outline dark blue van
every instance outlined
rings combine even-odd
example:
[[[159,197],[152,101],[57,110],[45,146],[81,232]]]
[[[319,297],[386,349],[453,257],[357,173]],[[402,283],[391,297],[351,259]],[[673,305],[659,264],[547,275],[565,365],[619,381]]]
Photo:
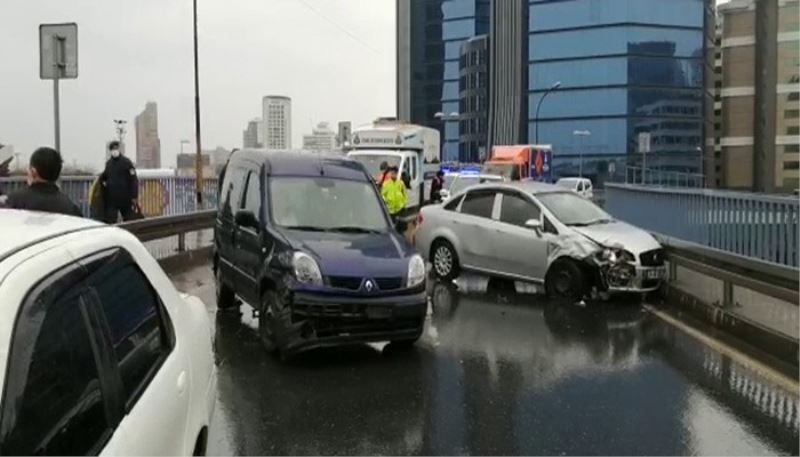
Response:
[[[215,226],[214,267],[218,308],[237,307],[237,296],[258,310],[260,338],[269,352],[279,351],[283,358],[305,349],[362,342],[387,341],[403,345],[412,345],[421,335],[427,310],[425,287],[426,275],[424,261],[402,235],[395,230],[377,189],[362,165],[350,159],[298,152],[278,153],[242,149],[233,153],[221,176],[219,208]]]

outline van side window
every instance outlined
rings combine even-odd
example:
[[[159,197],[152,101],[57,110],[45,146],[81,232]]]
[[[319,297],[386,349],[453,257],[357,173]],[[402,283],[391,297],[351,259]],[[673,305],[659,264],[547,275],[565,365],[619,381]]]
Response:
[[[247,187],[244,199],[244,209],[251,212],[255,215],[257,221],[261,222],[261,214],[260,210],[261,206],[261,190],[259,173],[251,170],[247,179]]]
[[[219,204],[222,212],[231,216],[236,210],[240,208],[242,193],[244,189],[247,170],[240,167],[232,167],[229,163],[221,188],[220,200]]]
[[[0,443],[0,455],[70,455],[97,454],[112,434],[115,422],[107,416],[106,399],[97,363],[99,356],[92,341],[83,280],[85,276],[76,264],[67,268],[71,272],[55,272],[31,291],[21,307],[18,321],[14,329],[3,401]]]

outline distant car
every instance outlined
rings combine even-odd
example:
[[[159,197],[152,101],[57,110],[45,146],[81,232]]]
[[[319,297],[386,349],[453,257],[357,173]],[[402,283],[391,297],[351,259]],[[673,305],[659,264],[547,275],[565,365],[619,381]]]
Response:
[[[215,230],[214,261],[218,306],[224,308],[237,306],[236,295],[258,310],[260,338],[267,350],[288,357],[299,351],[318,347],[387,340],[400,345],[412,345],[421,335],[427,310],[425,288],[426,274],[424,260],[394,227],[378,192],[363,165],[348,158],[248,150],[234,152],[226,166]]]
[[[447,178],[445,181],[445,189],[443,189],[441,193],[443,201],[471,186],[489,182],[499,182],[504,181],[503,177],[499,175],[483,174],[479,173],[461,172],[454,175],[448,186]]]
[[[568,178],[560,178],[555,184],[560,187],[571,190],[585,198],[590,200],[594,197],[593,192],[593,186],[591,181],[587,178],[570,177]]]
[[[664,251],[657,241],[645,231],[614,219],[589,200],[556,186],[530,181],[484,184],[469,188],[443,204],[423,208],[418,219],[416,242],[418,249],[433,263],[433,272],[443,279],[453,279],[462,270],[471,270],[490,275],[542,284],[551,296],[575,299],[582,298],[595,287],[601,291],[642,293],[657,289],[665,275]]]
[[[73,217],[0,209],[0,336],[0,384],[4,389],[0,414],[0,455],[203,455],[216,396],[216,369],[213,362],[212,333],[206,308],[199,299],[179,294],[159,265],[136,238],[124,230]]]

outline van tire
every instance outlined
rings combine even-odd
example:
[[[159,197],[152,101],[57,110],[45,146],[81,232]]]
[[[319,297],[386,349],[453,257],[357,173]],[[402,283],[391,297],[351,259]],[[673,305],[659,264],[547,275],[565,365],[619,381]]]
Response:
[[[460,265],[458,255],[451,243],[443,239],[439,239],[433,243],[430,255],[430,260],[433,266],[433,273],[439,278],[445,280],[451,280],[457,277],[460,273]]]
[[[238,306],[238,302],[235,296],[235,292],[227,285],[224,282],[221,266],[217,265],[215,268],[215,283],[217,307],[220,309],[230,309]]]
[[[545,288],[548,296],[553,299],[567,300],[573,302],[577,302],[585,297],[587,289],[587,280],[583,270],[577,262],[570,259],[559,259],[550,268],[546,276]]]

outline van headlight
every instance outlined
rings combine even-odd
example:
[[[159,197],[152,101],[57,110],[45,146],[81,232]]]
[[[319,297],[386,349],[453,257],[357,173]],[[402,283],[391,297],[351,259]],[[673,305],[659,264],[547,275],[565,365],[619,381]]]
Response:
[[[320,269],[316,261],[308,254],[301,252],[295,252],[292,259],[292,264],[295,277],[299,282],[312,285],[321,286],[323,283]]]
[[[417,286],[425,281],[426,271],[425,263],[423,259],[420,255],[416,254],[409,259],[407,287],[410,288]]]

